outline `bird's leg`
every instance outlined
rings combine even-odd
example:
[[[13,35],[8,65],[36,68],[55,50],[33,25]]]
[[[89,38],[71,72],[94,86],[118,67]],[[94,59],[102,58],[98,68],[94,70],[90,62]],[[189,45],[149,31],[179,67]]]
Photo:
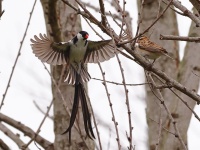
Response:
[[[152,67],[156,59],[154,59],[151,65]]]
[[[147,57],[143,57],[150,63],[146,69],[147,70],[151,70],[153,66],[155,61],[157,60],[155,58],[152,63]]]
[[[157,60],[155,58],[152,63],[148,66],[148,70],[151,70],[153,66],[155,61]]]

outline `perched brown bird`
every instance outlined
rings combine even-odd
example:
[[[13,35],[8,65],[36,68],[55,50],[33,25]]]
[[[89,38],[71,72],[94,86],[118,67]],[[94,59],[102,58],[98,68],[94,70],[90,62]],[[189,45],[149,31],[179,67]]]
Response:
[[[154,60],[153,62],[158,58],[163,55],[164,55],[172,59],[173,59],[173,58],[169,56],[167,50],[162,47],[151,41],[150,40],[149,38],[145,36],[141,36],[138,40],[138,42],[137,40],[138,45],[136,49],[139,54],[146,58]]]

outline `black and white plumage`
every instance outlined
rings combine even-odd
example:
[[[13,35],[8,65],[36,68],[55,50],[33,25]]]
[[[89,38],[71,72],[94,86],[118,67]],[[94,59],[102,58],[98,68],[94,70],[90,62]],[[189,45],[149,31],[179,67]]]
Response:
[[[95,41],[91,41],[87,40],[88,36],[88,33],[84,31],[80,31],[73,39],[67,42],[64,42],[56,43],[52,41],[44,34],[44,35],[40,34],[38,39],[36,35],[34,36],[35,40],[31,39],[33,52],[42,62],[45,62],[52,65],[60,65],[65,64],[69,65],[69,67],[65,81],[69,84],[75,84],[75,72],[78,70],[80,74],[82,79],[81,82],[85,82],[89,81],[90,77],[83,65],[85,63],[95,63],[102,62],[111,58],[115,56],[115,54],[113,46],[111,46],[111,40]]]
[[[33,52],[41,61],[53,65],[62,65],[66,64],[65,77],[65,81],[69,84],[75,85],[75,90],[74,99],[70,121],[69,128],[63,133],[69,132],[69,140],[71,140],[71,129],[74,123],[78,109],[79,104],[79,100],[81,101],[85,130],[87,135],[91,138],[95,138],[92,128],[89,110],[87,104],[85,92],[83,85],[83,83],[89,81],[91,78],[84,65],[86,63],[96,63],[105,61],[115,56],[115,52],[114,48],[111,44],[111,40],[91,41],[87,40],[89,34],[84,31],[80,31],[71,41],[65,42],[56,43],[52,41],[45,35],[40,34],[39,37],[34,36],[35,39],[31,39]]]

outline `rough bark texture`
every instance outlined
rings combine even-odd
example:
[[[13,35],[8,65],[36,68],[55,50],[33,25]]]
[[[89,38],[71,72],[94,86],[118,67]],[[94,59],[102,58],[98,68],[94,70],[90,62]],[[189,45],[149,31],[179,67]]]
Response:
[[[200,1],[198,0],[189,0],[196,9],[198,12],[199,14],[200,12]]]
[[[75,12],[61,1],[53,0],[41,0],[44,12],[47,29],[47,33],[51,36],[53,40],[57,42],[64,41],[68,41],[81,30],[81,23],[80,16],[74,13]],[[73,126],[72,133],[71,146],[69,143],[68,134],[61,135],[67,128],[69,124],[70,117],[68,113],[66,112],[66,108],[64,108],[63,102],[60,95],[57,91],[55,86],[52,82],[52,90],[54,102],[54,127],[55,137],[54,146],[55,150],[66,150],[71,149],[69,150],[86,149],[94,149],[94,142],[88,139],[88,138],[84,140],[87,142],[83,142],[84,135],[85,135],[82,117],[82,113],[78,115],[78,125],[81,129],[82,137]],[[74,91],[74,87],[68,85],[64,83],[61,75],[64,66],[51,66],[52,75],[55,80],[59,86],[59,87],[67,105],[71,113],[71,109],[73,101]],[[70,3],[77,7],[77,5],[74,0],[71,0]],[[81,110],[78,111],[81,112]]]
[[[188,42],[185,48],[185,51],[183,59],[180,65],[179,70],[178,79],[180,83],[184,85],[188,88],[192,90],[197,91],[199,86],[199,77],[198,77],[194,74],[200,75],[200,57],[199,48],[200,44],[198,43],[192,42]],[[181,132],[181,134],[184,139],[185,143],[187,143],[187,133],[192,114],[192,113],[182,102],[178,101],[174,107],[174,113],[178,115],[177,121],[180,125],[179,128]],[[199,27],[196,27],[196,23],[192,22],[188,36],[197,37],[199,37],[200,35]],[[186,101],[189,106],[193,109],[196,104],[196,102],[189,98],[185,95],[182,93],[181,92],[179,96]]]
[[[178,35],[178,31],[175,13],[171,10],[169,8],[166,12],[159,20],[151,29],[146,35],[154,42],[160,45],[166,49],[173,58],[175,58],[175,62],[167,57],[162,56],[157,60],[155,61],[154,65],[164,72],[170,76],[175,79],[177,78],[177,74],[179,62],[178,47],[178,43],[175,41],[163,41],[159,40],[160,34]],[[170,130],[175,131],[171,122],[170,122],[167,114],[163,107],[152,92],[150,88],[147,85],[146,89],[147,93],[146,103],[147,102],[146,116],[149,129],[149,146],[150,150],[154,150],[156,146],[157,140],[158,142],[159,125],[153,121],[159,122],[160,119],[162,119],[163,126]],[[141,32],[145,30],[156,18],[165,8],[167,6],[161,2],[160,9],[159,6],[159,1],[153,1],[147,0],[149,1],[144,1],[143,9],[141,13],[142,17]],[[160,138],[159,149],[166,150],[173,149],[177,149],[173,147],[180,145],[178,139],[173,137],[175,136],[163,130]],[[175,105],[178,101],[168,88],[161,91],[165,100],[165,104],[169,107],[170,111],[173,111]],[[162,84],[155,79],[157,85]],[[176,143],[170,143],[172,139]],[[178,143],[178,145],[173,144]],[[154,121],[150,120],[153,119]]]
[[[178,35],[177,23],[175,13],[169,9],[161,19],[157,23],[148,33],[148,35],[152,33],[151,40],[163,46],[167,51],[171,53],[174,58],[177,58],[174,62],[165,57],[160,58],[160,60],[155,62],[155,63],[159,68],[172,77],[177,80],[189,89],[193,89],[197,91],[199,83],[199,78],[194,75],[191,71],[195,71],[198,75],[200,70],[200,65],[198,61],[200,60],[200,55],[198,51],[199,43],[188,43],[186,47],[184,57],[181,63],[179,63],[178,54],[178,45],[176,41],[159,41],[159,34]],[[159,122],[159,119],[162,119],[162,125],[170,131],[175,133],[173,125],[162,106],[156,99],[151,90],[147,86],[147,117],[149,129],[149,144],[150,150],[154,150],[156,146],[158,139],[158,135],[159,125],[148,119],[150,118],[158,122]],[[187,145],[187,133],[192,113],[186,106],[186,105],[177,98],[173,94],[169,89],[166,89],[161,91],[164,97],[165,102],[170,110],[171,114],[177,123],[177,125],[184,143]],[[158,1],[146,1],[142,14],[143,14],[142,24],[141,29],[142,31],[147,28],[152,21],[156,18],[158,10]],[[159,146],[159,150],[178,150],[183,149],[179,141],[175,136],[164,130],[162,130]],[[195,102],[182,93],[177,92],[180,97],[193,109],[195,105]],[[193,23],[190,29],[189,36],[199,36],[199,28],[196,27],[194,23]],[[161,12],[167,5],[161,5]]]

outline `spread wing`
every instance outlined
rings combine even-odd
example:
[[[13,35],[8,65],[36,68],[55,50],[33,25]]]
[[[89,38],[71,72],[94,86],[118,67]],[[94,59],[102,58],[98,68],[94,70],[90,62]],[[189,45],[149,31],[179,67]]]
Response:
[[[34,38],[36,39],[30,39],[31,43],[32,42],[31,46],[36,57],[37,57],[43,62],[47,62],[49,64],[56,65],[67,64],[69,59],[68,60],[69,56],[70,43],[56,43],[50,40],[45,34],[43,36],[40,32],[39,39],[35,34]]]
[[[88,41],[88,44],[86,52],[84,59],[84,62],[87,63],[95,63],[102,62],[108,60],[113,57],[115,56],[115,50],[114,46],[111,45],[111,41],[113,40],[104,40],[102,41]]]

